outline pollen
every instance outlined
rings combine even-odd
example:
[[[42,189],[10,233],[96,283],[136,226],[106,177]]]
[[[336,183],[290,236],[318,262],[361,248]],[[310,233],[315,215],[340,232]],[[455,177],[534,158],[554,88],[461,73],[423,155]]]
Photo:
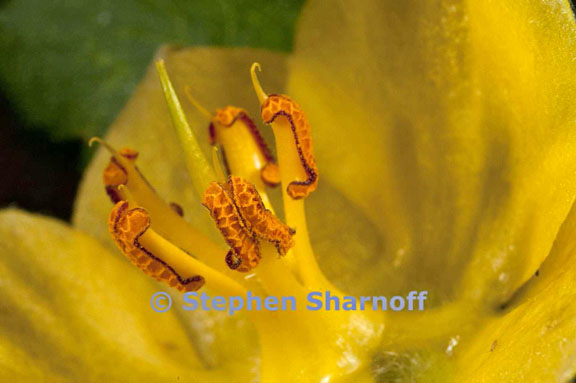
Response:
[[[290,228],[281,221],[270,211],[266,208],[259,194],[254,186],[239,177],[230,176],[228,182],[234,202],[243,218],[248,230],[252,231],[258,238],[272,243],[276,246],[277,250],[280,255],[285,255],[289,249],[294,246],[294,241],[293,237],[295,230]]]
[[[122,166],[114,156],[111,156],[108,164],[103,172],[103,183],[104,183],[106,192],[114,204],[124,199],[119,191],[118,186],[125,185],[128,181],[128,172],[126,168]],[[131,163],[134,163],[138,156],[138,152],[129,148],[123,148],[117,153]]]
[[[110,215],[108,226],[111,234],[117,246],[128,259],[145,273],[151,277],[168,285],[177,289],[182,292],[195,291],[204,285],[205,282],[203,276],[197,275],[188,278],[183,278],[171,266],[148,250],[140,243],[140,238],[147,232],[150,227],[150,217],[144,208],[130,208],[129,203],[125,201],[120,201],[115,206]]]
[[[305,173],[305,180],[294,180],[290,182],[287,188],[288,194],[294,199],[300,199],[305,198],[317,188],[318,180],[318,170],[315,162],[313,150],[310,125],[304,113],[298,105],[286,95],[269,95],[262,104],[261,109],[261,114],[263,121],[267,124],[272,124],[280,117],[284,117],[287,121],[290,127],[301,165]]]
[[[295,231],[285,225],[266,208],[254,185],[247,182],[240,177],[230,176],[227,182],[222,184],[213,182],[205,192],[202,204],[208,209],[218,228],[231,249],[226,256],[226,262],[230,268],[243,272],[249,271],[256,267],[261,259],[260,248],[260,239],[273,243],[276,247],[280,255],[284,255],[294,244],[293,236]]]
[[[254,268],[258,265],[261,257],[258,241],[252,233],[246,229],[246,225],[231,197],[225,188],[219,184],[213,181],[206,191],[203,198],[202,203],[209,211],[218,228],[231,249],[226,256],[226,263],[231,268],[243,272],[247,272]]]

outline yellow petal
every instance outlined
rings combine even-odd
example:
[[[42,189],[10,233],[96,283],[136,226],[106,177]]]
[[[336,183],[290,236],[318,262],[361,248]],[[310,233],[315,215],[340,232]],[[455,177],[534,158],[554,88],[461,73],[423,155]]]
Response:
[[[392,273],[384,274],[391,269],[381,266],[387,261],[383,256],[384,244],[379,234],[378,229],[357,206],[347,198],[346,194],[334,186],[328,180],[321,180],[317,190],[309,195],[306,202],[308,229],[314,252],[322,271],[330,281],[340,288],[352,294],[361,295],[374,294],[382,291],[379,289],[383,281],[388,281],[396,277]]]
[[[184,218],[199,230],[211,235],[217,231],[207,212],[197,197],[186,169],[185,158],[175,133],[156,70],[152,64],[145,77],[105,138],[116,148],[129,147],[139,151],[138,167],[160,196],[168,202],[175,202],[184,208]],[[205,107],[212,110],[228,105],[242,106],[254,116],[258,116],[259,104],[253,93],[249,73],[250,66],[256,59],[269,69],[264,78],[274,91],[282,92],[285,75],[285,55],[246,48],[192,48],[180,49],[165,46],[156,54],[157,58],[164,58],[168,73],[183,106],[187,118],[201,145],[205,145],[207,158],[211,158],[208,136],[208,122],[185,98],[185,87],[190,86],[192,92]],[[193,334],[201,356],[212,366],[235,362],[242,364],[235,355],[253,355],[257,345],[253,329],[244,319],[210,311],[197,313],[193,323],[188,330]],[[100,149],[86,171],[77,197],[73,221],[75,226],[91,234],[112,250],[115,257],[124,257],[116,249],[108,233],[106,224],[112,205],[104,190],[101,174],[109,158],[109,154]],[[226,268],[224,246],[221,260],[222,268]],[[217,241],[222,241],[217,233],[213,238]],[[238,366],[245,371],[246,366]]]
[[[0,381],[31,381],[35,379],[47,381],[171,381],[214,376],[205,373],[185,326],[175,312],[157,313],[150,308],[150,298],[158,289],[140,272],[109,253],[96,240],[53,219],[33,215],[16,210],[5,210],[0,212],[0,343]]]
[[[576,235],[576,207],[574,207],[569,217],[563,226],[551,253],[538,272],[512,301],[501,316],[491,320],[481,331],[476,331],[472,341],[462,344],[462,350],[458,350],[457,371],[454,382],[557,382],[562,383],[570,381],[576,373],[576,308],[574,302],[576,298],[576,250],[574,246]]]
[[[390,270],[380,272],[397,277],[382,280],[383,290],[430,288],[433,299],[440,300],[459,294],[501,303],[533,273],[546,255],[576,195],[576,120],[574,74],[576,70],[576,28],[568,1],[419,1],[340,1],[327,8],[321,0],[308,2],[298,27],[295,54],[291,60],[288,92],[306,111],[311,124],[320,174],[365,211],[377,228],[385,246],[381,253]],[[460,291],[453,291],[461,277],[465,279]]]

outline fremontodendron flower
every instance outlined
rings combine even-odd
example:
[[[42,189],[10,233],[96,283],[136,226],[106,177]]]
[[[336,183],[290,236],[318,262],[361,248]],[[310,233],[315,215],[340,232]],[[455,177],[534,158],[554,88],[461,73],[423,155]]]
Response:
[[[74,229],[49,219],[8,209],[0,214],[0,240],[3,310],[0,341],[2,377],[51,380],[126,381],[438,381],[479,382],[570,381],[576,368],[576,292],[573,248],[576,217],[571,210],[576,196],[576,110],[571,106],[575,93],[576,25],[568,1],[433,1],[424,3],[368,0],[333,4],[313,1],[306,5],[298,27],[294,53],[289,56],[247,48],[162,48],[149,72],[109,132],[86,175],[76,203]],[[333,295],[404,295],[413,290],[427,290],[430,298],[425,311],[295,311],[226,313],[200,310],[183,312],[179,292],[201,290],[218,295],[254,294],[304,297],[310,291],[329,291]],[[149,298],[168,284],[175,302],[171,311],[161,314],[151,311]]]

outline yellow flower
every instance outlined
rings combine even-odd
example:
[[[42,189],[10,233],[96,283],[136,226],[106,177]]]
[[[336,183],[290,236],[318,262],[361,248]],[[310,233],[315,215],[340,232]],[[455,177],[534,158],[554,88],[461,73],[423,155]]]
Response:
[[[302,106],[310,121],[321,181],[306,201],[308,233],[321,270],[338,289],[357,295],[392,295],[428,289],[431,301],[425,312],[386,312],[383,330],[369,339],[358,366],[349,379],[378,381],[535,382],[568,382],[576,370],[576,293],[573,245],[576,216],[571,210],[576,196],[576,109],[571,106],[576,90],[572,80],[575,67],[576,27],[568,1],[437,1],[422,3],[368,0],[327,5],[318,1],[307,4],[299,24],[295,52],[289,56],[251,49],[165,48],[160,51],[180,100],[185,100],[184,88],[188,86],[202,104],[212,109],[233,105],[246,108],[252,116],[259,116],[259,106],[251,88],[248,70],[255,60],[263,66],[261,82],[268,92],[288,94]],[[103,150],[91,164],[78,196],[73,230],[56,221],[12,210],[0,214],[2,305],[0,345],[1,378],[85,381],[248,381],[270,376],[287,381],[312,381],[330,375],[346,378],[346,370],[333,363],[339,334],[345,343],[357,342],[357,334],[339,333],[326,325],[308,350],[301,331],[302,316],[294,315],[294,337],[263,349],[251,317],[201,311],[153,313],[148,298],[161,288],[119,255],[105,227],[111,207],[101,187],[101,173],[110,157]],[[108,134],[107,141],[115,145],[132,147],[141,153],[137,164],[163,199],[180,203],[188,223],[216,242],[219,234],[194,190],[155,69],[151,69]],[[200,143],[208,143],[205,117],[190,104],[181,103]],[[285,278],[273,265],[286,261],[265,255],[257,270]],[[306,371],[306,376],[295,376],[294,357]],[[300,353],[282,343],[302,343]],[[270,194],[273,206],[281,206],[278,194]],[[262,132],[271,143],[269,128]]]

